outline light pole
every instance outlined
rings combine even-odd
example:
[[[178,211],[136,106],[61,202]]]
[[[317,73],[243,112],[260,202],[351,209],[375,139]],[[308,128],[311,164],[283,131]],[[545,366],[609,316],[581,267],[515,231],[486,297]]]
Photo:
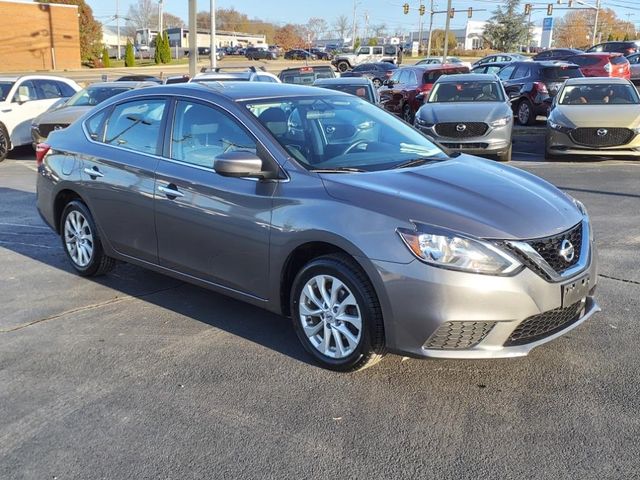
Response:
[[[353,14],[352,35],[352,51],[353,49],[355,54],[355,50],[356,22],[356,16],[357,0],[354,0],[353,5]]]
[[[427,53],[427,57],[430,56],[431,49],[432,43],[433,18],[434,16],[434,1],[432,0],[430,2],[430,16],[429,31],[428,42]]]
[[[162,36],[163,26],[163,0],[159,0],[158,3],[158,34]]]
[[[197,0],[189,0],[189,65],[189,73],[192,78],[196,75],[197,63],[197,55],[198,51],[197,46]]]
[[[420,0],[419,15],[419,21],[418,50],[418,54],[420,55],[422,48],[423,26],[423,17],[421,13],[421,10],[423,6],[423,0]]]
[[[215,4],[215,0],[211,0],[210,3],[210,62],[212,70],[215,70],[217,67],[217,59],[216,36],[216,19]]]
[[[448,0],[447,4],[446,21],[445,25],[444,42],[443,55],[442,59],[442,63],[446,63],[446,59],[448,51],[448,36],[450,28],[450,16],[452,0]]]
[[[116,0],[116,14],[117,36],[117,60],[121,60],[120,47],[121,43],[120,34],[120,25],[119,6],[119,2],[120,1]]]

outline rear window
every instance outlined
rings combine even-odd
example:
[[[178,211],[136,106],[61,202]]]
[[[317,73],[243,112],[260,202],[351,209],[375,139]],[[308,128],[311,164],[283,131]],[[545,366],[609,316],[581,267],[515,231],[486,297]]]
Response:
[[[326,88],[332,90],[340,91],[346,93],[357,96],[372,103],[375,103],[375,99],[370,88],[366,86],[360,85],[336,84],[331,85],[320,85],[322,88]]]
[[[542,77],[546,80],[553,81],[563,81],[569,78],[577,78],[584,77],[577,66],[561,66],[559,67],[546,67],[541,69],[541,73]]]
[[[332,70],[328,69],[317,70],[313,69],[302,68],[297,70],[282,72],[279,79],[284,83],[310,85],[314,83],[316,79],[325,78],[335,78],[335,75]]]
[[[454,69],[434,70],[425,72],[423,76],[423,83],[433,83],[439,78],[444,75],[460,74],[464,73],[468,73],[468,68],[455,68]]]
[[[627,63],[629,61],[623,56],[617,56],[610,58],[610,63],[613,64],[618,65]]]
[[[4,82],[0,82],[0,101],[2,101],[6,100],[8,94],[15,82],[6,82],[2,81]]]
[[[587,56],[580,56],[578,57],[571,57],[569,60],[570,62],[583,67],[590,66],[598,64],[601,60],[601,59],[597,57]]]

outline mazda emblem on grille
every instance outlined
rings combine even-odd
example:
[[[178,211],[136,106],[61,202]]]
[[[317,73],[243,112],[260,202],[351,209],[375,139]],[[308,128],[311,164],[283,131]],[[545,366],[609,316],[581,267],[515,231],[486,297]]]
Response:
[[[465,124],[459,124],[456,126],[456,130],[459,132],[464,132],[466,129],[467,128]]]
[[[602,137],[607,135],[608,131],[609,130],[605,129],[601,128],[603,129],[598,129],[596,133],[597,133],[598,136]]]
[[[575,250],[573,244],[569,240],[565,239],[561,242],[561,247],[559,253],[560,257],[564,259],[569,264],[574,258],[575,254]]]

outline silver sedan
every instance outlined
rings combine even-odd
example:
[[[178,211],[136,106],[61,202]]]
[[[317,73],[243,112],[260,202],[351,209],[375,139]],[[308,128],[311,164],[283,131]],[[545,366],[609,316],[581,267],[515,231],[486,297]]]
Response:
[[[428,136],[450,150],[473,154],[497,156],[500,161],[511,161],[513,116],[510,104],[501,83],[495,75],[468,74],[445,76],[439,78],[422,107],[418,110],[414,123],[416,127]]]

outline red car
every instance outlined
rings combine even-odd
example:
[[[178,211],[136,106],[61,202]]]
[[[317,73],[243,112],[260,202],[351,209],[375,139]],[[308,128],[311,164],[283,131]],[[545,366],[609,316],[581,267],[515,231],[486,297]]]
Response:
[[[379,90],[381,106],[390,112],[399,116],[409,123],[413,124],[415,114],[422,104],[422,98],[416,98],[420,93],[424,96],[431,91],[436,80],[443,75],[469,73],[469,67],[453,64],[427,64],[429,65],[411,66],[403,67],[395,70],[392,76]]]
[[[630,79],[631,75],[630,68],[630,64],[626,57],[619,53],[603,53],[585,53],[572,56],[567,59],[568,62],[578,65],[582,73],[586,77],[617,77],[626,79]]]

